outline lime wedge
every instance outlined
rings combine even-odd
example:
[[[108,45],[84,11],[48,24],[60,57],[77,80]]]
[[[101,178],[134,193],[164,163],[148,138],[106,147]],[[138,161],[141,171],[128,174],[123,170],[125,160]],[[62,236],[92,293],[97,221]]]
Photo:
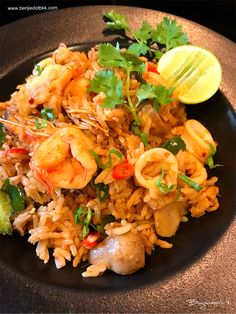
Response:
[[[162,56],[158,63],[158,71],[163,78],[167,80],[170,86],[174,86],[178,93],[178,97],[181,102],[187,104],[196,104],[207,100],[215,94],[220,85],[222,74],[221,64],[215,55],[211,52],[203,48],[191,45],[183,45],[170,50]]]

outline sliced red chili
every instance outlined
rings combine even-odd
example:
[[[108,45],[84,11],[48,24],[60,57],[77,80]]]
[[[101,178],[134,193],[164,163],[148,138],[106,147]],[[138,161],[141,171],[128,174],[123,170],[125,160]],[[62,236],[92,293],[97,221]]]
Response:
[[[128,162],[126,159],[125,161],[115,166],[112,171],[112,176],[113,178],[118,180],[125,179],[129,178],[129,177],[133,176],[134,172],[134,169],[132,165],[128,163]]]
[[[14,148],[8,149],[5,153],[6,157],[11,156],[9,155],[14,154],[18,155],[16,154],[23,155],[28,155],[29,151],[27,149],[23,148],[22,148],[16,147],[18,148]]]
[[[95,245],[96,247],[97,241],[100,235],[98,231],[93,231],[95,232],[91,232],[82,240],[82,244],[85,248],[90,249],[94,247]]]
[[[148,70],[149,72],[153,72],[159,74],[158,70],[157,72],[157,67],[154,63],[150,62],[148,62]]]
[[[29,104],[32,104],[30,105],[34,104],[34,98],[30,98],[29,100]]]

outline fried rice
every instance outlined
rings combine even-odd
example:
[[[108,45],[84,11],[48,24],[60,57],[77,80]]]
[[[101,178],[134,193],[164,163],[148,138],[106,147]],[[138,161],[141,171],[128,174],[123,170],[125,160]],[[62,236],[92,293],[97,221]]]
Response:
[[[130,131],[132,116],[125,106],[119,105],[111,109],[100,106],[105,96],[103,92],[97,93],[87,92],[90,82],[102,68],[98,61],[98,52],[95,46],[87,53],[70,50],[62,43],[50,57],[40,62],[42,73],[39,77],[35,72],[26,79],[26,83],[19,85],[9,100],[0,104],[1,122],[4,126],[5,139],[0,152],[0,186],[8,178],[12,185],[20,186],[25,192],[25,209],[11,217],[12,228],[22,236],[28,234],[28,241],[36,246],[36,254],[45,264],[53,257],[57,268],[64,267],[68,261],[75,267],[88,259],[90,251],[83,243],[83,225],[75,222],[75,212],[81,206],[92,211],[92,224],[98,226],[104,218],[110,215],[114,216],[114,222],[107,223],[104,228],[106,236],[126,234],[131,231],[139,234],[147,254],[151,254],[157,245],[165,250],[172,247],[170,236],[174,236],[181,223],[187,223],[189,214],[196,218],[219,208],[217,197],[219,190],[216,185],[217,177],[208,178],[205,168],[206,153],[202,154],[202,159],[197,157],[201,151],[201,145],[190,145],[196,140],[187,133],[188,123],[184,105],[177,100],[177,94],[173,91],[171,103],[161,106],[159,112],[155,111],[149,100],[144,101],[138,115],[141,122],[141,129],[148,135],[148,143],[146,147],[141,138]],[[122,154],[122,159],[127,161],[135,170],[132,176],[122,179],[115,179],[112,174],[114,166],[120,163],[116,155],[112,155],[112,167],[104,169],[96,169],[89,178],[88,170],[84,176],[88,176],[88,182],[81,188],[71,186],[67,188],[58,182],[69,175],[70,168],[59,167],[60,176],[54,177],[50,183],[51,189],[37,172],[45,160],[38,161],[35,156],[45,142],[59,131],[74,127],[80,130],[82,135],[91,142],[92,149],[105,164],[110,150],[116,150]],[[181,136],[187,144],[187,152],[180,151],[174,158],[180,171],[202,186],[199,192],[178,178],[178,188],[166,193],[150,189],[139,181],[136,176],[137,163],[146,152],[160,147],[175,136]],[[161,175],[160,160],[147,159],[144,168],[139,171],[145,180]],[[148,59],[141,57],[146,66],[142,78],[152,85],[167,84],[158,74],[148,71]],[[43,107],[52,109],[55,117],[54,121],[48,121],[44,128],[36,129],[35,117],[42,123],[40,111]],[[105,200],[99,201],[94,184],[109,185],[109,194]],[[84,276],[97,276],[105,271],[106,267],[100,263],[90,266]],[[130,93],[133,103],[137,102],[136,90],[142,85],[135,76],[131,76]],[[46,147],[43,155],[39,155],[47,161],[53,153],[58,159],[57,150],[61,143]],[[117,77],[123,81],[123,94],[126,98],[125,73],[120,67],[113,69]],[[13,148],[24,148],[29,154],[6,154]],[[178,211],[177,218],[173,218],[166,209],[170,204],[174,205],[173,213]],[[60,141],[63,135],[59,135],[53,141]]]

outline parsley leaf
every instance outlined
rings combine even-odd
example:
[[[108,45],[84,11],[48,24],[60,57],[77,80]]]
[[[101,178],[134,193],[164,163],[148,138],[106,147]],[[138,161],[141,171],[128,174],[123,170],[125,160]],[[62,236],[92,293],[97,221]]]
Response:
[[[166,46],[167,51],[175,47],[187,44],[188,42],[188,38],[187,34],[182,31],[182,26],[177,24],[176,20],[172,20],[165,16],[161,23],[157,25],[156,29],[152,32],[152,40],[158,43]]]
[[[181,150],[185,151],[186,149],[186,145],[185,143],[180,136],[176,136],[166,142],[162,147],[168,150],[175,155]]]
[[[108,29],[125,30],[129,31],[130,29],[125,17],[125,16],[117,12],[113,11],[110,11],[106,13],[105,12],[104,17],[105,17],[109,19],[111,21],[106,22],[107,26]]]
[[[155,110],[159,112],[160,106],[161,105],[166,105],[170,103],[173,99],[170,97],[173,92],[173,88],[166,89],[163,85],[152,86],[154,85],[148,84],[142,84],[140,88],[136,90],[136,95],[138,99],[138,103],[136,105],[137,108],[143,100],[148,99],[153,99],[153,105]]]
[[[124,103],[122,90],[123,84],[122,80],[117,77],[111,70],[104,70],[97,72],[93,80],[90,81],[90,85],[88,89],[88,92],[93,92],[97,93],[102,92],[106,95],[106,97],[101,105],[101,107],[114,109],[116,105]]]
[[[146,21],[143,21],[140,29],[136,30],[133,35],[135,39],[139,42],[146,44],[149,39],[151,38],[153,29],[152,30],[152,26]]]

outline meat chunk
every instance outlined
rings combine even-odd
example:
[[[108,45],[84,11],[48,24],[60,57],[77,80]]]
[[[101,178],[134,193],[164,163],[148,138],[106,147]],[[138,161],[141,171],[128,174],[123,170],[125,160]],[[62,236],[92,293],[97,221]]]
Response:
[[[89,262],[94,265],[98,264],[102,264],[106,265],[106,268],[111,270],[118,274],[127,275],[135,272],[140,268],[144,267],[145,263],[145,250],[143,241],[139,234],[131,231],[121,235],[111,235],[106,238],[93,249],[89,252]]]

